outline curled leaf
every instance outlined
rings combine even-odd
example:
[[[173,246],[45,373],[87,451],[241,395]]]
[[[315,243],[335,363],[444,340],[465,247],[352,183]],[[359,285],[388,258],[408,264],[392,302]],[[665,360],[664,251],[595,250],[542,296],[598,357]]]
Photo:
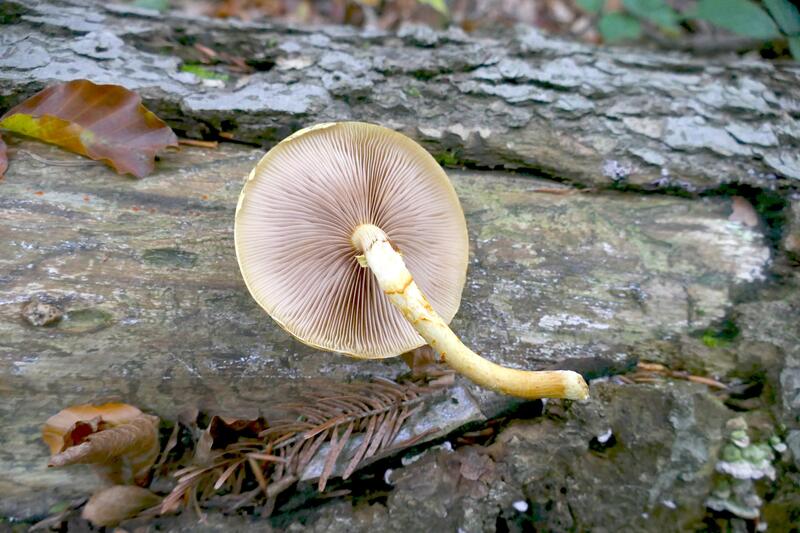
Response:
[[[129,173],[141,178],[153,170],[156,151],[168,146],[177,146],[177,138],[170,128],[155,115],[144,107],[139,96],[128,89],[115,85],[98,85],[86,80],[75,80],[49,87],[13,108],[0,118],[0,127],[44,141],[108,164],[120,173]]]
[[[112,527],[127,519],[134,517],[144,510],[160,504],[161,498],[147,489],[128,485],[115,485],[95,493],[89,500],[83,510],[82,517],[99,527],[105,526]]]
[[[49,466],[63,466],[73,464],[93,464],[99,475],[117,484],[145,482],[159,452],[158,428],[159,418],[141,413],[137,408],[126,404],[110,403],[101,406],[81,405],[68,408],[49,419],[43,428],[43,437],[52,450]]]
[[[195,448],[194,463],[200,465],[208,464],[211,459],[213,449],[221,449],[243,438],[256,438],[267,426],[265,419],[261,417],[250,419],[228,418],[215,415],[210,418],[208,426],[199,435]]]
[[[732,212],[729,216],[728,219],[732,221],[739,222],[748,227],[756,227],[759,222],[759,217],[757,212],[751,203],[746,198],[739,196],[732,196]]]
[[[7,149],[6,145],[1,136],[0,137],[0,179],[2,179],[6,170],[8,165],[7,156]]]
[[[425,375],[426,371],[435,366],[438,362],[438,354],[427,344],[400,355],[410,369],[413,377],[420,377]]]
[[[107,428],[116,426],[130,421],[143,413],[137,408],[128,404],[111,402],[98,406],[87,404],[72,406],[61,411],[47,420],[42,429],[42,438],[50,448],[51,456],[59,453],[67,448],[81,443],[88,434],[98,431],[102,427]],[[94,421],[95,428],[86,434],[86,424],[91,426]]]
[[[215,415],[210,419],[207,431],[211,434],[214,448],[221,448],[242,438],[256,438],[267,426],[265,419],[261,417],[250,419],[245,418],[241,419],[227,417],[223,417]]]
[[[49,466],[63,466],[73,464],[95,464],[100,475],[116,483],[144,483],[150,469],[155,462],[159,450],[157,429],[159,418],[143,414],[127,423],[88,435],[83,443],[69,448],[51,457]]]

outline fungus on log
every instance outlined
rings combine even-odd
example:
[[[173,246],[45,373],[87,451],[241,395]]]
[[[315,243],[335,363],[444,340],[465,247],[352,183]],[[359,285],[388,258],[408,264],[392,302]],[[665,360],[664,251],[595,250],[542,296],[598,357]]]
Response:
[[[253,297],[283,328],[303,342],[318,348],[367,359],[393,357],[427,343],[453,368],[484,387],[522,398],[586,398],[589,391],[581,375],[571,371],[525,371],[502,367],[487,360],[467,348],[447,326],[459,308],[468,262],[468,238],[464,216],[457,196],[446,174],[431,156],[414,141],[392,130],[366,123],[346,122],[316,125],[293,134],[269,151],[252,171],[242,191],[237,208],[235,230],[237,257],[245,281]]]

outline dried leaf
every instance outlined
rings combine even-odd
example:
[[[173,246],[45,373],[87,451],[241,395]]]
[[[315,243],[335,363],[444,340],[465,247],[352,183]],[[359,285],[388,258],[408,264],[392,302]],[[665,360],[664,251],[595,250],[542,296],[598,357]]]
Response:
[[[401,357],[410,369],[412,378],[417,378],[424,377],[430,369],[438,364],[438,354],[428,345],[424,345],[401,355]]]
[[[73,464],[94,464],[104,476],[116,484],[145,483],[150,469],[154,464],[159,451],[158,430],[159,419],[154,416],[142,414],[132,420],[109,429],[102,429],[85,437],[83,442],[54,455],[50,459],[49,466],[63,466]]]
[[[112,527],[127,519],[134,517],[144,510],[157,505],[161,502],[161,498],[147,489],[128,485],[115,485],[95,493],[89,500],[82,512],[82,517],[99,527],[105,526]]]
[[[177,138],[170,128],[155,115],[144,107],[139,96],[123,87],[115,85],[97,85],[87,80],[76,80],[49,87],[13,108],[0,118],[0,127],[60,146],[68,150],[106,163],[121,173],[130,173],[137,177],[142,177],[152,172],[157,151],[168,146],[177,146]]]
[[[732,196],[732,212],[728,218],[731,221],[739,222],[749,227],[754,227],[758,225],[759,217],[754,207],[746,198],[739,196]]]
[[[42,438],[49,447],[52,455],[60,453],[68,447],[81,443],[87,435],[78,435],[74,432],[86,431],[85,427],[78,425],[80,423],[89,424],[97,418],[96,425],[107,427],[114,427],[129,422],[143,413],[137,408],[128,404],[118,403],[107,403],[97,406],[88,404],[72,406],[61,411],[47,420],[42,429]]]
[[[208,465],[211,461],[211,451],[214,440],[209,426],[201,434],[195,446],[195,452],[193,460],[194,463],[200,465]]]
[[[0,137],[0,179],[3,178],[8,165],[7,154],[7,149],[6,145],[1,136]]]
[[[227,418],[218,416],[213,416],[209,422],[208,430],[213,438],[213,448],[221,448],[242,438],[255,438],[265,429],[267,425],[263,417],[252,419]]]

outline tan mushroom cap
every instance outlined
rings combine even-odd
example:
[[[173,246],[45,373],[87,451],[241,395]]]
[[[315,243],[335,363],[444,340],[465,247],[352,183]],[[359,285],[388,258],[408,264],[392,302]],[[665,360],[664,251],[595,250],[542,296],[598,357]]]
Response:
[[[357,122],[320,124],[297,132],[269,150],[251,173],[241,193],[236,213],[235,238],[237,257],[245,282],[256,301],[287,331],[308,345],[361,358],[384,358],[398,355],[426,343],[383,293],[370,269],[360,266],[350,237],[360,224],[373,224],[382,229],[402,256],[411,274],[438,314],[448,323],[458,310],[468,262],[468,237],[462,207],[446,174],[427,151],[406,136],[380,126]]]

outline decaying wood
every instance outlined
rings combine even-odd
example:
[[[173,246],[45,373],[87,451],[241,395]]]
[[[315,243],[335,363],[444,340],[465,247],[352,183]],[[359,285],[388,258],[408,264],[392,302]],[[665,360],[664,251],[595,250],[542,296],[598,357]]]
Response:
[[[231,138],[255,144],[271,144],[300,127],[315,122],[348,119],[372,121],[397,129],[419,140],[445,163],[533,170],[584,185],[605,186],[624,184],[653,189],[709,190],[728,183],[744,183],[760,187],[793,184],[800,178],[800,124],[800,67],[795,63],[771,63],[750,59],[694,57],[639,49],[597,48],[546,36],[533,29],[520,29],[508,37],[480,38],[454,29],[440,34],[424,27],[407,26],[395,34],[335,27],[318,29],[168,15],[123,6],[73,0],[13,1],[3,3],[0,66],[0,112],[52,81],[84,76],[98,82],[120,83],[143,94],[148,105],[174,127],[192,137]],[[219,50],[235,60],[223,88],[180,70],[181,61],[209,60],[200,50]]]
[[[0,112],[54,81],[81,77],[122,84],[143,94],[148,105],[183,135],[268,145],[311,122],[344,119],[375,121],[416,137],[445,164],[524,169],[595,188],[594,194],[542,194],[559,188],[552,182],[497,172],[449,171],[465,211],[470,232],[470,264],[462,307],[453,323],[466,342],[517,368],[572,368],[594,378],[635,366],[636,354],[704,330],[725,317],[736,297],[770,276],[771,253],[763,220],[753,228],[728,220],[733,207],[726,197],[695,199],[607,192],[604,188],[629,184],[653,189],[714,190],[729,182],[791,192],[798,175],[798,66],[741,59],[701,59],[636,50],[594,48],[544,37],[531,29],[493,40],[409,27],[397,34],[365,33],[339,28],[316,30],[179,17],[73,0],[0,2]],[[51,505],[91,490],[92,476],[78,470],[46,469],[47,448],[34,438],[45,419],[66,404],[123,400],[168,418],[188,407],[245,417],[302,388],[313,375],[342,381],[373,376],[393,377],[404,370],[399,360],[364,363],[310,349],[284,334],[251,299],[237,271],[232,238],[233,214],[242,180],[264,151],[222,142],[217,149],[187,147],[163,157],[153,175],[138,182],[122,178],[101,166],[39,143],[7,138],[11,163],[0,190],[0,242],[0,410],[2,447],[13,452],[0,456],[0,514],[25,517],[44,514]],[[222,89],[179,71],[180,61],[199,61],[193,42],[250,60],[252,73],[235,72]],[[459,398],[440,404],[442,421],[457,425],[508,408],[507,402],[461,389]],[[33,299],[64,311],[60,321],[37,328],[21,312]]]

